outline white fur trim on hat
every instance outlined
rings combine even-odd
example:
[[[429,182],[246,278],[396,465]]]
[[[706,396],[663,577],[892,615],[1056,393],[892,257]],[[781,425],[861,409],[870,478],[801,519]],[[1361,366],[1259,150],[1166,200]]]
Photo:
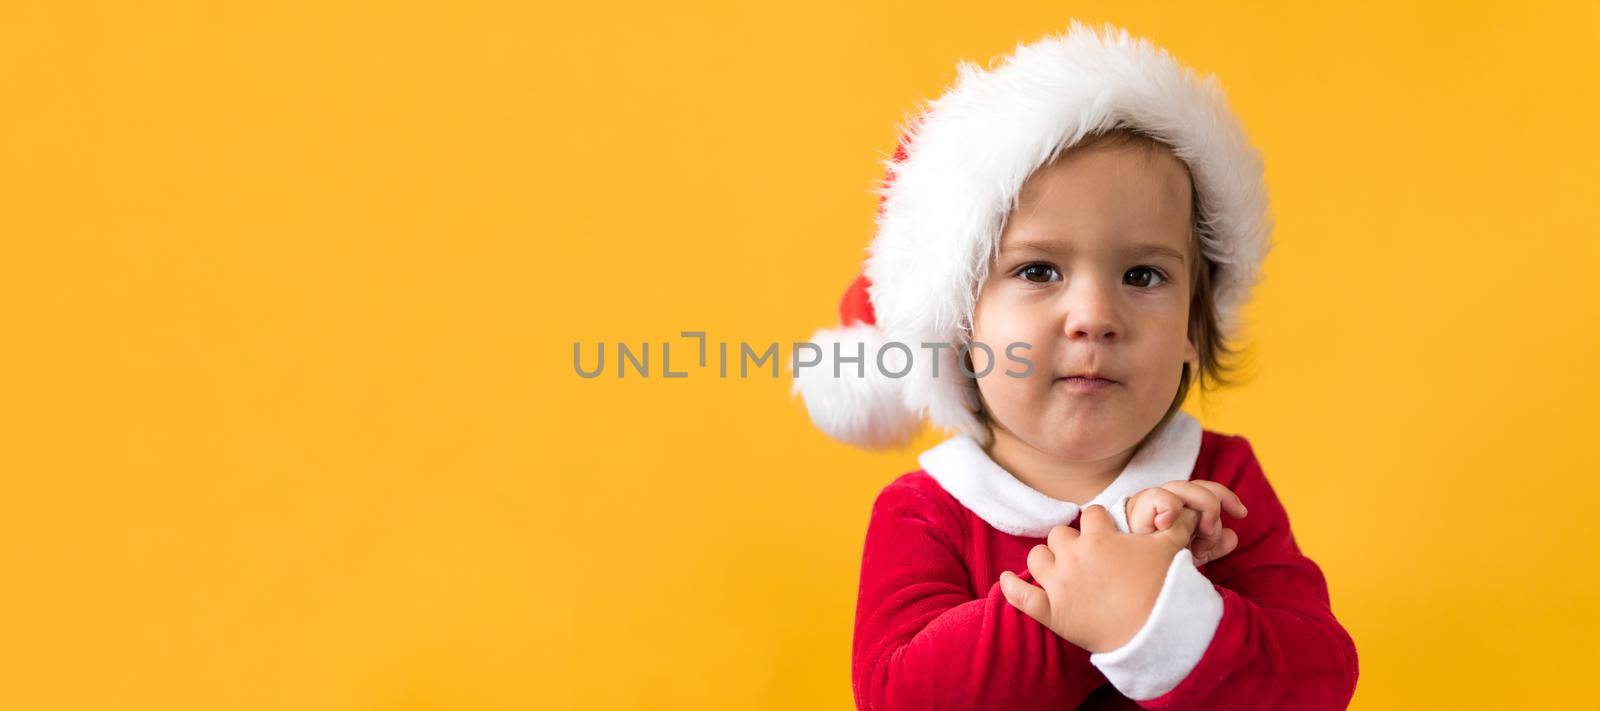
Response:
[[[901,446],[909,442],[919,429],[920,418],[904,406],[904,384],[911,375],[890,376],[907,370],[904,352],[896,347],[882,351],[883,368],[879,368],[879,355],[885,341],[881,332],[872,324],[860,324],[817,331],[809,341],[820,349],[821,362],[815,366],[797,368],[791,393],[801,395],[813,423],[833,438],[862,448],[875,450]],[[853,358],[863,356],[861,362],[841,362],[835,357]]]

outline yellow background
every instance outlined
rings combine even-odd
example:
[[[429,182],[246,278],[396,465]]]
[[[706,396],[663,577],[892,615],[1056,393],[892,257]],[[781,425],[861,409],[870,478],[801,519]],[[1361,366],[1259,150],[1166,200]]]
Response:
[[[938,432],[910,451],[869,456],[824,439],[779,379],[722,380],[694,364],[689,329],[723,342],[791,343],[828,324],[870,237],[873,184],[905,113],[949,84],[957,59],[982,61],[1079,19],[1120,23],[1220,79],[1267,163],[1278,241],[1251,310],[1253,380],[1189,407],[1211,429],[1248,436],[1291,513],[1300,544],[1328,573],[1334,607],[1362,655],[1356,708],[1589,705],[1600,610],[1596,563],[1600,237],[1598,5],[1574,3],[1179,6],[1160,2],[639,5],[510,3],[75,3],[32,0],[0,8],[4,348],[0,442],[0,707],[207,709],[849,708],[849,644],[860,550],[871,500]],[[571,346],[602,341],[673,345],[678,380],[575,376]]]

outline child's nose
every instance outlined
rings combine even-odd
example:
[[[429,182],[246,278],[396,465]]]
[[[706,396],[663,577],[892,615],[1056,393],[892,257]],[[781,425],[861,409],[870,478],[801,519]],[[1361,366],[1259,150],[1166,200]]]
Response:
[[[1114,295],[1108,292],[1106,285],[1090,280],[1083,280],[1069,291],[1067,305],[1066,332],[1071,340],[1104,341],[1110,342],[1120,338],[1123,329],[1115,309]]]

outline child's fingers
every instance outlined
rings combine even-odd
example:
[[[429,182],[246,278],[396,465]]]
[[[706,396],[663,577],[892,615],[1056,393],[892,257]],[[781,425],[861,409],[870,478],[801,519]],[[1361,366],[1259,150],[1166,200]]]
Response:
[[[1080,532],[1065,524],[1054,526],[1047,534],[1047,544],[1053,551],[1061,550],[1072,541],[1077,539]]]
[[[1031,549],[1027,558],[1027,566],[1036,581],[1044,582],[1052,579],[1056,558],[1050,546],[1042,544],[1035,546]]]
[[[1223,531],[1223,542],[1218,552],[1208,558],[1208,560],[1214,560],[1220,558],[1229,554],[1235,550],[1238,543],[1238,535],[1234,530],[1225,528]]]
[[[1222,543],[1225,529],[1221,529],[1214,533],[1208,534],[1197,532],[1191,543],[1191,550],[1200,553],[1205,559],[1214,559],[1216,552]]]
[[[1183,501],[1171,492],[1160,488],[1150,488],[1139,493],[1128,518],[1131,533],[1144,534],[1169,527],[1179,511],[1185,507]]]
[[[1197,538],[1191,549],[1196,565],[1201,565],[1221,558],[1229,554],[1238,546],[1238,536],[1232,529],[1224,528],[1218,538],[1218,543],[1209,545]]]
[[[1106,531],[1107,532],[1120,532],[1110,514],[1104,506],[1095,504],[1083,508],[1080,514],[1080,531],[1084,534]]]
[[[1189,547],[1194,538],[1200,515],[1193,509],[1186,507],[1179,511],[1172,525],[1168,528],[1157,532],[1157,534],[1166,536],[1181,548]]]
[[[1160,487],[1173,493],[1183,501],[1185,506],[1199,512],[1201,517],[1197,531],[1204,535],[1215,535],[1220,526],[1221,506],[1220,498],[1208,488],[1200,486],[1190,481],[1177,480],[1164,483]]]
[[[1043,589],[1027,582],[1009,571],[1001,572],[999,583],[1004,596],[1008,603],[1041,624],[1049,625],[1050,609],[1047,595]]]
[[[1224,511],[1235,518],[1241,518],[1247,516],[1247,510],[1240,498],[1225,486],[1219,483],[1207,480],[1192,480],[1193,484],[1207,488],[1219,497]]]

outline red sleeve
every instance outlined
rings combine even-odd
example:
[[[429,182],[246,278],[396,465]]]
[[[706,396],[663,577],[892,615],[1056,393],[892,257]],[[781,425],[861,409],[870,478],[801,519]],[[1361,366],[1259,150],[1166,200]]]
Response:
[[[1062,639],[1006,602],[997,581],[990,583],[979,598],[971,588],[957,536],[963,524],[956,513],[908,484],[896,483],[885,488],[874,503],[865,541],[852,652],[852,680],[857,707],[866,710],[1008,709],[1053,707],[1072,708],[1107,680],[1088,660],[1088,652]],[[1023,571],[1023,579],[1032,582],[1031,574]]]
[[[1223,612],[1214,635],[1202,658],[1180,683],[1165,694],[1138,702],[1150,709],[1181,709],[1291,708],[1306,711],[1347,708],[1355,690],[1359,667],[1353,640],[1332,613],[1326,581],[1319,567],[1300,551],[1291,532],[1287,514],[1264,475],[1249,443],[1241,437],[1233,436],[1242,452],[1237,465],[1220,467],[1216,480],[1232,489],[1247,506],[1248,516],[1229,523],[1241,537],[1236,551],[1204,568],[1223,600]]]

